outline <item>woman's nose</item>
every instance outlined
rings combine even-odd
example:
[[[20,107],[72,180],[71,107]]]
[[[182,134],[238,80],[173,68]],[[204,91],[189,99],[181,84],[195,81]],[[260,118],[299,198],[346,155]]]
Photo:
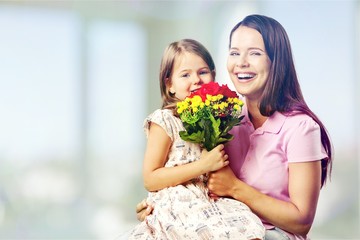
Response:
[[[236,66],[241,68],[248,67],[249,65],[248,61],[247,61],[246,57],[242,56],[244,57],[240,57],[238,61],[236,62]]]

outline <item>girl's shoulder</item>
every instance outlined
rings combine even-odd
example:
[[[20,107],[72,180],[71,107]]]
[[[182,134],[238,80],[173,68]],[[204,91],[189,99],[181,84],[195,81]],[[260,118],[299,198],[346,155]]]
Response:
[[[173,141],[174,134],[177,133],[179,127],[178,127],[180,119],[174,116],[172,110],[166,109],[157,109],[145,118],[143,125],[146,134],[147,136],[151,125],[151,123],[155,123],[164,129],[164,130],[169,136]]]
[[[168,109],[157,109],[154,111],[146,117],[146,118],[147,121],[151,121],[153,119],[164,119],[173,118],[175,117],[172,112],[172,110]]]

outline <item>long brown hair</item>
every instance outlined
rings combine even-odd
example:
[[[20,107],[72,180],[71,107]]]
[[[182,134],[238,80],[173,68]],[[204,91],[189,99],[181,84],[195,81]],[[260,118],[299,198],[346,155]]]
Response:
[[[176,59],[181,56],[185,52],[194,53],[203,59],[208,66],[213,75],[215,72],[215,65],[213,60],[209,52],[202,44],[195,40],[191,39],[183,39],[172,43],[171,42],[165,50],[161,61],[159,78],[161,95],[162,99],[162,108],[170,109],[174,110],[176,104],[179,100],[169,91],[171,84],[171,76],[173,72],[173,67]]]
[[[274,19],[263,15],[249,15],[236,25],[235,25],[230,34],[230,43],[229,47],[231,47],[231,41],[232,35],[237,28],[241,26],[245,26],[257,30],[262,36],[265,46],[266,51],[270,59],[271,63],[269,77],[267,81],[261,98],[259,107],[260,111],[263,116],[270,116],[276,111],[284,113],[298,112],[306,114],[312,118],[320,127],[322,144],[329,158],[321,160],[322,170],[321,187],[326,182],[328,175],[330,178],[332,167],[332,146],[329,135],[325,127],[318,117],[312,112],[305,102],[299,83],[295,68],[289,39],[285,30],[281,24]]]

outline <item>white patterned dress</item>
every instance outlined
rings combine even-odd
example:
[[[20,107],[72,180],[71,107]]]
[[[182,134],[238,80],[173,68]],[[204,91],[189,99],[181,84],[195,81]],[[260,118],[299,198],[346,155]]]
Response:
[[[186,184],[170,187],[154,192],[150,192],[146,201],[154,206],[153,212],[142,222],[135,227],[129,239],[208,239],[230,239],[245,240],[258,238],[263,239],[265,230],[259,218],[244,204],[238,201],[227,198],[221,198],[216,201],[210,200],[204,182],[206,176],[200,176]],[[200,156],[201,150],[199,145],[182,140],[179,135],[179,131],[184,130],[181,120],[173,115],[170,110],[162,110],[158,109],[146,118],[144,124],[144,129],[147,136],[149,128],[151,122],[155,123],[162,127],[171,139],[172,143],[165,167],[171,167],[184,164],[198,160]]]

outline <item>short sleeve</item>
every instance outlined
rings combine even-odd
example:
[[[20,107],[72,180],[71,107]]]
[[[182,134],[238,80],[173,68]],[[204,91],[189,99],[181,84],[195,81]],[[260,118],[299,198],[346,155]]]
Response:
[[[161,127],[163,128],[166,133],[171,139],[173,142],[174,138],[174,131],[172,122],[174,121],[174,117],[171,112],[172,111],[167,110],[157,109],[144,120],[144,122],[143,126],[146,136],[147,137],[148,137],[150,125],[152,122],[157,124]]]
[[[288,143],[287,151],[288,161],[291,162],[304,162],[320,160],[328,157],[321,142],[321,137],[320,128],[318,124],[314,120],[309,117],[300,121],[297,125],[293,125],[295,129],[292,134]]]

